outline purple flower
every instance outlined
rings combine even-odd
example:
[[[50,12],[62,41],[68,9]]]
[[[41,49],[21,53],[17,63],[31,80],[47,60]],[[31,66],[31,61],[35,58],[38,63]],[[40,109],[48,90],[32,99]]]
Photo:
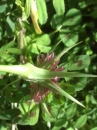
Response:
[[[47,54],[46,56],[43,54],[41,54],[41,55],[37,57],[37,67],[42,68],[53,71],[63,71],[64,69],[62,66],[58,67],[57,67],[60,61],[60,59],[56,61],[54,61],[54,52],[50,53],[52,54]],[[31,93],[32,99],[37,103],[35,104],[39,104],[39,103],[41,100],[42,99],[51,91],[45,86],[42,86],[37,83],[33,83],[30,87],[31,89]],[[56,84],[57,84],[58,87],[58,82],[59,78],[57,76],[53,79],[49,79],[51,80]]]

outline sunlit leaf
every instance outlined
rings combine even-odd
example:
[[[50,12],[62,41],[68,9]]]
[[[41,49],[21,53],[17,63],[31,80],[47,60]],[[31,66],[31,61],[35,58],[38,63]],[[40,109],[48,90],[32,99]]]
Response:
[[[60,29],[62,26],[64,16],[62,15],[55,14],[54,16],[53,14],[53,17],[51,21],[51,26],[55,29]]]
[[[58,15],[60,15],[64,14],[65,10],[65,1],[63,0],[53,0],[53,5]]]
[[[40,24],[45,24],[47,20],[48,16],[47,14],[47,10],[45,0],[36,0],[37,7],[39,19]]]
[[[49,35],[45,34],[41,36],[39,36],[36,40],[37,47],[39,45],[49,45],[51,41]]]
[[[97,127],[95,127],[90,130],[97,130]]]
[[[79,129],[80,128],[85,125],[85,124],[87,120],[87,115],[81,115],[77,120],[74,125],[74,127]]]
[[[46,53],[50,51],[52,49],[50,48],[52,47],[48,46],[39,45],[37,46],[40,51],[41,52]]]
[[[39,54],[39,51],[37,46],[36,43],[32,43],[34,44],[30,44],[28,47],[29,52],[37,54]]]
[[[16,59],[12,56],[8,54],[4,54],[0,57],[5,61],[10,62],[12,63],[16,61]]]
[[[22,54],[22,51],[20,49],[16,48],[8,48],[6,51],[9,53],[18,55]]]
[[[63,28],[65,29],[62,28],[60,31],[60,37],[64,44],[68,47],[69,47],[75,44],[78,40],[78,33],[68,29]]]
[[[18,122],[18,124],[23,125],[34,125],[38,122],[39,114],[39,106],[37,105],[35,106],[34,106],[32,110],[28,113],[27,113],[21,117],[21,118]]]
[[[23,97],[20,102],[19,104],[19,108],[22,114],[24,115],[28,113],[29,113],[30,110],[35,106],[35,102],[33,100],[31,103],[29,102],[30,96],[28,95],[24,97]]]
[[[71,26],[79,24],[81,22],[82,16],[80,10],[76,9],[77,8],[73,8],[69,10],[66,14],[64,19],[63,26]]]
[[[68,65],[68,70],[79,70],[87,68],[90,64],[90,57],[87,55],[82,55],[74,57],[70,63]]]
[[[69,106],[68,107],[66,110],[66,115],[68,119],[69,119],[73,118],[76,113],[77,107],[77,105],[73,103]]]

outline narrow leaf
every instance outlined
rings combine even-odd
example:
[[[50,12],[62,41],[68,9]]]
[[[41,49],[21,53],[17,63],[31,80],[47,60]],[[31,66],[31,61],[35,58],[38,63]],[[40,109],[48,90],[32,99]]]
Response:
[[[22,54],[22,51],[20,49],[16,48],[8,48],[6,51],[9,53],[18,55]]]
[[[60,78],[69,77],[97,77],[97,75],[87,74],[75,72],[56,72],[58,71],[54,72],[56,71],[53,72],[53,71],[40,68],[34,66],[29,63],[28,63],[24,66],[25,70],[30,70],[26,72],[28,73],[23,74],[26,76],[26,77],[33,80],[34,79],[39,80],[44,79],[42,80],[47,79],[54,79],[56,76]],[[25,68],[26,67],[28,68]]]
[[[42,103],[43,108],[50,117],[52,117],[52,116],[49,111],[45,103]]]
[[[82,104],[70,95],[63,90],[52,81],[51,80],[47,80],[49,81],[42,83],[40,82],[41,85],[43,86],[43,85],[48,87],[50,89],[55,91],[69,99],[74,102],[83,107],[85,106]]]
[[[71,49],[76,46],[80,44],[81,42],[82,44],[82,41],[78,43],[73,45],[70,47],[66,48],[62,51],[55,57],[54,61],[56,61],[61,58],[61,57]]]

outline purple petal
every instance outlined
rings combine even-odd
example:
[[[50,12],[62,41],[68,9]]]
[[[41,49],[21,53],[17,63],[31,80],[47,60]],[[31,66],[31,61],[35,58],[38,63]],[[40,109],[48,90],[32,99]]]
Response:
[[[64,69],[64,67],[62,66],[59,67],[54,70],[57,71],[63,71]]]
[[[55,82],[58,82],[59,77],[58,79],[57,75],[54,79]]]
[[[48,53],[47,55],[47,59],[48,63],[50,60],[51,62],[54,57],[54,52],[53,52],[49,55]]]
[[[41,54],[41,55],[37,57],[37,60],[40,64],[43,63],[46,57],[44,54]]]
[[[51,70],[55,70],[56,67],[60,61],[60,58],[58,61],[54,62],[52,66],[51,65]]]

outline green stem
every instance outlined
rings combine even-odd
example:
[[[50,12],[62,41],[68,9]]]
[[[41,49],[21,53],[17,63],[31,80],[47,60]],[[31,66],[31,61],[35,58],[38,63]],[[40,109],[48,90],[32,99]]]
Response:
[[[56,76],[60,78],[67,77],[97,77],[97,75],[87,74],[75,72],[56,72],[58,71],[53,72],[53,71],[40,68],[36,67],[30,63],[28,63],[24,65],[0,65],[0,71],[12,73],[17,75],[21,76],[21,77],[29,80],[38,81],[38,80],[42,82],[42,81],[50,79],[54,79]]]
[[[0,71],[5,72],[11,73],[21,76],[25,77],[29,69],[27,69],[29,68],[24,65],[0,65]]]
[[[6,85],[1,91],[2,92],[9,86],[16,82],[20,80],[22,78],[19,78],[14,81]]]
[[[54,34],[59,32],[62,26],[61,25],[58,29],[53,32],[49,33],[49,37],[51,38],[55,35]]]

